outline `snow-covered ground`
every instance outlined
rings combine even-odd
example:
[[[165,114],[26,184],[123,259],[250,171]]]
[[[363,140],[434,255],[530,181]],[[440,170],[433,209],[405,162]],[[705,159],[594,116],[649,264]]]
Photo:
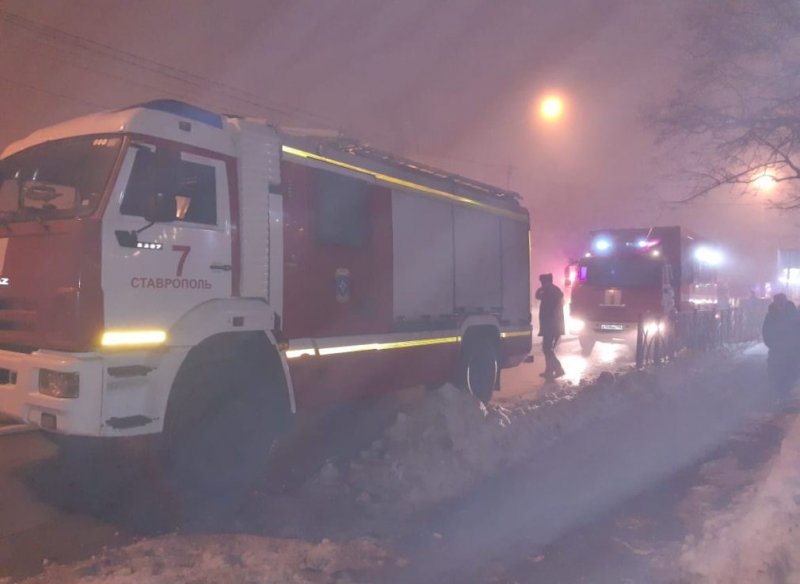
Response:
[[[366,506],[384,511],[389,507],[396,512],[413,511],[462,493],[477,481],[521,463],[562,437],[583,427],[587,422],[612,415],[646,397],[653,385],[651,373],[636,371],[628,371],[620,374],[604,373],[592,382],[576,386],[565,384],[538,401],[520,400],[516,403],[492,404],[485,406],[451,385],[447,385],[429,394],[424,400],[410,405],[399,413],[382,438],[377,440],[354,460],[328,462],[306,488],[353,493]]]
[[[769,464],[761,477],[722,511],[713,514],[704,521],[701,538],[688,537],[682,549],[681,564],[696,582],[715,584],[741,583],[754,584],[800,583],[800,416],[793,421],[784,438],[779,452]]]
[[[375,570],[404,565],[408,560],[394,551],[384,531],[370,525],[385,525],[468,492],[480,481],[521,465],[565,438],[589,426],[617,416],[636,417],[638,411],[659,411],[663,402],[678,403],[700,393],[716,395],[707,407],[716,408],[720,404],[742,404],[749,400],[747,388],[730,388],[739,352],[733,350],[701,357],[689,357],[654,372],[627,369],[601,373],[594,379],[577,384],[563,383],[538,400],[521,399],[485,406],[450,385],[425,394],[424,398],[404,404],[382,436],[357,455],[331,459],[294,494],[291,507],[272,506],[273,513],[249,524],[250,528],[231,534],[197,535],[178,533],[102,552],[90,560],[67,566],[46,565],[44,573],[25,584],[57,582],[92,584],[96,582],[130,583],[249,582],[313,582],[317,583],[376,582]],[[304,514],[290,529],[267,529],[261,534],[251,526],[268,524],[279,515]],[[334,541],[325,540],[308,526],[327,523],[338,531]],[[269,506],[258,506],[257,499],[245,513],[262,514]],[[713,546],[712,528],[698,546]],[[691,568],[693,548],[687,547],[684,564]],[[378,538],[364,538],[364,533],[379,533]],[[356,515],[361,528],[351,526]]]
[[[49,566],[40,576],[26,580],[26,584],[203,584],[207,583],[300,584],[317,584],[321,583],[344,584],[363,581],[363,571],[381,566],[388,556],[380,545],[368,538],[338,544],[327,540],[315,544],[296,540],[279,540],[247,535],[229,535],[216,535],[168,536],[144,541],[122,548],[107,551],[95,558],[69,566]],[[3,584],[11,580],[0,579]]]

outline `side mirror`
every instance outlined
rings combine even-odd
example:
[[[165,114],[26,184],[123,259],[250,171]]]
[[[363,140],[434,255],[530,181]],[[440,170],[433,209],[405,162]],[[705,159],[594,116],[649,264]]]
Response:
[[[171,222],[175,221],[177,212],[177,201],[175,195],[168,195],[159,192],[154,194],[147,199],[144,211],[144,218],[148,223]]]

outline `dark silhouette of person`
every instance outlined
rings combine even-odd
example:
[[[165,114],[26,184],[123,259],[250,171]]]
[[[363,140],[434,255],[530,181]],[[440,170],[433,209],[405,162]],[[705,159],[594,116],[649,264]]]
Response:
[[[796,307],[783,293],[773,295],[773,300],[770,304],[762,326],[762,336],[764,343],[768,348],[767,366],[769,383],[772,389],[784,395],[790,390],[797,376],[798,344],[800,321]]]
[[[539,314],[539,336],[542,337],[543,351],[545,359],[545,370],[542,376],[549,379],[563,376],[565,372],[555,353],[555,348],[561,335],[565,334],[565,326],[563,310],[563,292],[553,284],[553,274],[541,274],[539,278],[541,285],[535,294],[535,298],[540,301]]]

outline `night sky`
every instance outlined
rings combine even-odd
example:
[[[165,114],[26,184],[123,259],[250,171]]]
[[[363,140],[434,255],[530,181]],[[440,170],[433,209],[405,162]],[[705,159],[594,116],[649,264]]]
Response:
[[[335,128],[372,145],[521,193],[533,219],[534,272],[561,271],[568,257],[582,253],[589,230],[612,227],[682,224],[718,241],[729,250],[728,276],[747,283],[772,277],[777,246],[794,246],[795,216],[768,210],[754,197],[734,199],[722,191],[688,208],[665,207],[659,200],[681,198],[688,188],[672,161],[679,157],[654,145],[654,131],[643,121],[643,112],[679,88],[690,61],[690,36],[686,29],[685,8],[691,0],[562,0],[554,3],[529,0],[273,0],[139,0],[131,2],[100,0],[0,0],[0,147],[38,127],[102,109],[116,108],[163,96],[182,99],[213,110],[264,117],[287,125]],[[546,125],[536,116],[538,98],[553,90],[566,98],[565,118]]]

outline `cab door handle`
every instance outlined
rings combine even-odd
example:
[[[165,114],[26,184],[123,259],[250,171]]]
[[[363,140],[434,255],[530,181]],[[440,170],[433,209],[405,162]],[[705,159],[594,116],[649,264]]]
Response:
[[[227,264],[211,264],[210,268],[213,270],[227,271],[231,271],[232,270],[232,266]]]

